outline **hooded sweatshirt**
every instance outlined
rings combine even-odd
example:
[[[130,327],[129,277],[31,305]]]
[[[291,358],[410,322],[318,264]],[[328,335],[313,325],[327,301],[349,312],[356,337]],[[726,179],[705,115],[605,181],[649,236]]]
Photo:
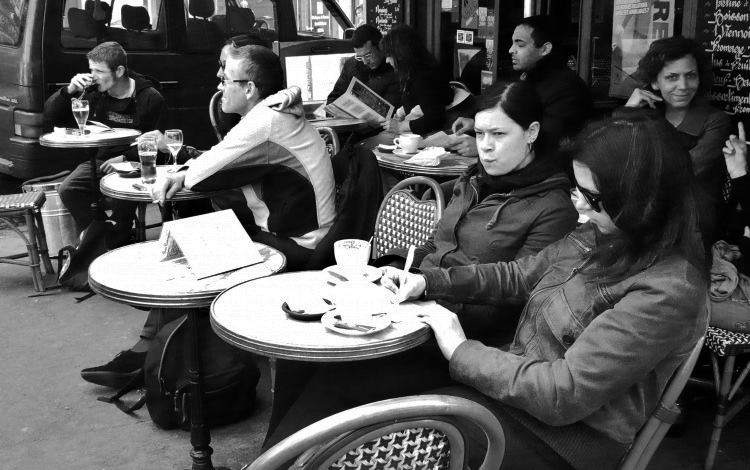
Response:
[[[45,119],[53,125],[78,128],[72,113],[70,102],[72,98],[80,98],[88,100],[90,109],[89,120],[95,120],[111,127],[130,128],[146,132],[158,129],[163,130],[163,121],[166,117],[167,106],[162,96],[157,89],[161,86],[158,81],[128,69],[127,76],[135,80],[135,90],[132,96],[121,99],[114,98],[106,92],[100,92],[97,86],[88,87],[82,94],[69,95],[66,85],[50,97],[45,104]],[[97,158],[102,159],[122,153],[131,161],[138,161],[137,149],[125,147],[101,149]]]
[[[227,135],[222,141],[206,152],[201,153],[189,148],[183,149],[195,158],[189,161],[184,187],[196,191],[235,190],[211,198],[220,209],[232,208],[245,227],[253,227],[250,231],[258,229],[291,239],[304,248],[314,249],[327,232],[335,217],[333,169],[324,142],[317,131],[304,117],[300,89],[293,86],[268,97],[253,107]]]

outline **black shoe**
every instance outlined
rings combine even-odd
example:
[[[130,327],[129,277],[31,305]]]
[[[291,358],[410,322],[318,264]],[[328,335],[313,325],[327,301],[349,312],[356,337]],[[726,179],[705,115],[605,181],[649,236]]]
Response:
[[[87,381],[96,384],[118,389],[123,387],[131,381],[136,376],[140,373],[145,361],[146,353],[137,353],[130,350],[119,352],[109,363],[101,366],[83,369],[81,373],[82,378]]]

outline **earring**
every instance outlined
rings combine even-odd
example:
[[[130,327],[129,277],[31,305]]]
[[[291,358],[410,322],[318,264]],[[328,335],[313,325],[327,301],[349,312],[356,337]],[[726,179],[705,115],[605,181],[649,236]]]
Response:
[[[533,142],[527,142],[527,153],[531,153],[533,149]]]

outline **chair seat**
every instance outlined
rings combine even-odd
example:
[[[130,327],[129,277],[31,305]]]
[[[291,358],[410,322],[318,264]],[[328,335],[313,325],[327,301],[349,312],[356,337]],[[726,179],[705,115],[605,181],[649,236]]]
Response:
[[[377,438],[348,451],[329,467],[333,469],[392,469],[407,468],[411,469],[422,468],[434,470],[447,469],[450,463],[450,444],[447,436],[443,433],[434,429],[422,428],[411,428],[388,434]]]
[[[750,353],[750,333],[742,333],[734,332],[715,327],[709,327],[706,338],[706,346],[712,351],[719,356],[736,355]]]
[[[44,192],[38,191],[32,192],[15,194],[3,195],[0,196],[0,211],[16,210],[23,209],[36,209],[41,207],[45,201],[45,196]]]

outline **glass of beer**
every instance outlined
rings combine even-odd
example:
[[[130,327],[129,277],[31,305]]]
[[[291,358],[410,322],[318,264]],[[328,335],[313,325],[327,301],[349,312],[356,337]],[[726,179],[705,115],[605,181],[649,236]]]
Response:
[[[137,146],[141,167],[141,179],[144,184],[153,184],[156,179],[156,169],[157,147],[155,136],[148,136],[139,138]]]
[[[89,104],[88,100],[74,99],[71,100],[71,103],[73,115],[78,125],[80,135],[83,136],[85,132],[85,125],[88,118],[89,112]]]

